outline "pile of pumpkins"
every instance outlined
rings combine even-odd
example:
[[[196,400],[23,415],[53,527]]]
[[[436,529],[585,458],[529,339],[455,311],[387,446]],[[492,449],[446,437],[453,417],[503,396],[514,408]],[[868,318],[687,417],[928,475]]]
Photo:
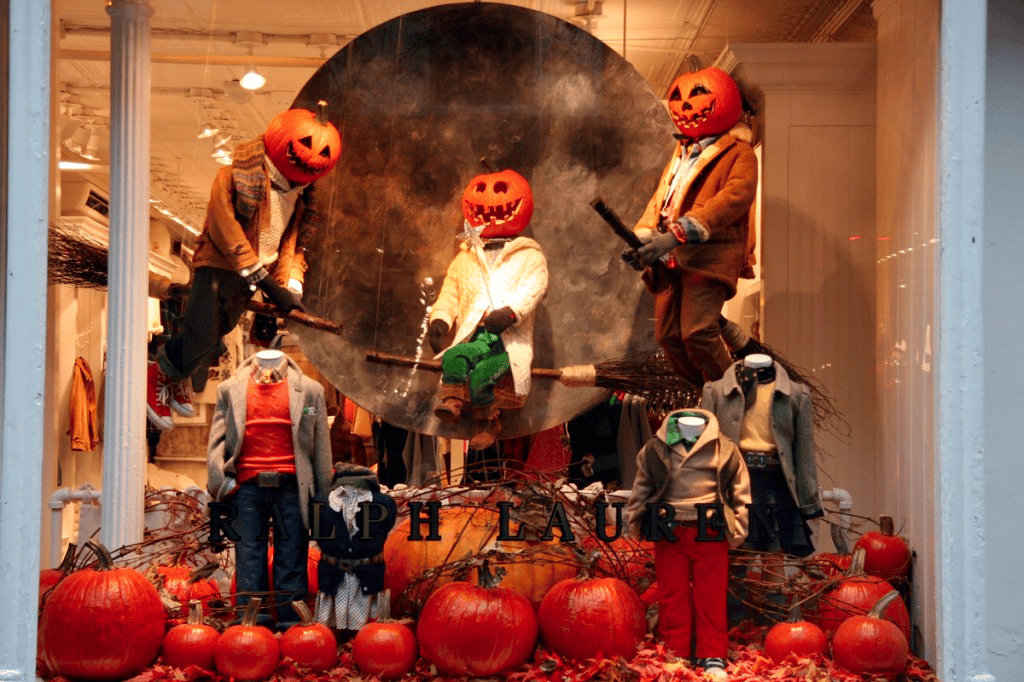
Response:
[[[391,620],[387,612],[360,630],[352,644],[353,663],[365,674],[393,680],[410,671],[419,656],[447,675],[484,677],[518,669],[530,659],[538,643],[565,659],[579,661],[602,656],[632,658],[647,632],[646,610],[634,587],[617,577],[576,576],[578,565],[559,561],[560,569],[547,574],[548,562],[516,579],[517,565],[492,567],[486,559],[478,564],[469,582],[446,579],[430,587],[413,632],[404,622]],[[251,599],[240,622],[221,632],[203,622],[202,593],[178,596],[188,607],[188,620],[168,629],[164,606],[154,585],[135,569],[114,567],[107,549],[92,541],[88,544],[99,559],[98,568],[70,572],[49,589],[40,620],[40,667],[44,675],[58,674],[73,680],[114,680],[128,678],[161,659],[164,664],[181,668],[191,665],[237,680],[268,679],[286,657],[300,670],[324,671],[338,665],[337,641],[329,628],[314,622],[305,603],[294,603],[302,621],[279,636],[254,623],[261,602]],[[767,633],[765,650],[774,660],[825,652],[831,633],[833,660],[853,672],[897,673],[905,667],[908,655],[909,619],[903,602],[883,578],[861,573],[866,555],[870,566],[876,554],[858,547],[849,575],[821,599],[806,621],[779,624]],[[475,520],[490,528],[493,520],[479,510],[453,508],[442,517],[442,537],[453,541],[406,543],[401,523],[389,539],[385,553],[391,592],[413,571],[443,564],[445,560],[416,554],[445,552],[448,560],[463,558],[462,551],[480,551],[490,531],[468,532]],[[866,545],[872,538],[869,532],[857,545]],[[557,552],[557,540],[546,550]]]
[[[831,639],[831,656],[835,663],[851,672],[892,679],[897,677],[906,669],[911,634],[909,612],[894,585],[906,580],[912,556],[906,541],[893,533],[892,518],[882,516],[879,530],[863,534],[858,540],[851,555],[816,555],[809,563],[837,584],[818,598],[816,605],[805,613],[805,620],[796,609],[789,621],[776,624],[767,632],[764,643],[765,653],[777,664],[792,656],[799,658],[828,652]]]

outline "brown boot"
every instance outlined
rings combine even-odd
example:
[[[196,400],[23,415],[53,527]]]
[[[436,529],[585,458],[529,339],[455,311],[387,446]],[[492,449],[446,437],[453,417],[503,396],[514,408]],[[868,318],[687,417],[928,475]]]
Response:
[[[480,414],[478,410],[473,410],[477,418],[475,424],[477,430],[468,442],[468,446],[472,449],[477,450],[483,450],[494,444],[501,432],[501,426],[498,417],[498,410],[490,409],[484,412],[484,416]]]
[[[464,400],[456,397],[445,397],[435,406],[434,411],[435,416],[443,422],[452,423],[458,422],[461,417]]]

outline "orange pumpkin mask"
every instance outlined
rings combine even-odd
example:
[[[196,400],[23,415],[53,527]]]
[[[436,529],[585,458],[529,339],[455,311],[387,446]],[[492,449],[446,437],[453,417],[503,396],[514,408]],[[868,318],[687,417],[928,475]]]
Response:
[[[710,67],[696,72],[680,75],[670,87],[668,106],[673,121],[684,137],[695,140],[712,135],[717,135],[727,132],[738,122],[742,112],[742,98],[738,87],[733,79],[721,69]]]
[[[341,137],[335,126],[328,121],[326,115],[326,102],[319,101],[316,114],[304,109],[292,109],[278,114],[271,120],[263,137],[266,153],[278,170],[293,184],[304,184],[312,182],[330,171],[338,160],[341,150]]]
[[[465,189],[462,201],[463,214],[467,222],[474,227],[485,226],[480,235],[483,238],[510,237],[521,232],[529,223],[532,217],[534,203],[531,186],[520,174],[512,170],[504,170],[499,172],[483,174],[474,178]]]

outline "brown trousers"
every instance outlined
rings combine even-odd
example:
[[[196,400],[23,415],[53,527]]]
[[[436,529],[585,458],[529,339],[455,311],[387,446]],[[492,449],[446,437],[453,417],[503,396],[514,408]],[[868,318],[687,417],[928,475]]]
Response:
[[[724,302],[729,298],[729,290],[724,284],[692,272],[661,269],[653,288],[655,313],[655,337],[675,370],[698,388],[706,382],[719,379],[733,362],[721,335],[718,321]]]

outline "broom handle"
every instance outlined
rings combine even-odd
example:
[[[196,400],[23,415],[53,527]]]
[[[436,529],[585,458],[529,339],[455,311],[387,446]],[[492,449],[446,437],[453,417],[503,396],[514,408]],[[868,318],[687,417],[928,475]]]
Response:
[[[342,332],[342,324],[297,310],[293,310],[285,312],[279,308],[269,303],[250,300],[247,304],[248,310],[271,317],[282,317],[308,327],[327,332],[340,336]]]
[[[366,360],[372,363],[401,367],[407,367],[438,372],[442,371],[442,365],[440,361],[429,359],[420,359],[394,354],[372,351],[367,351]],[[546,368],[531,368],[531,375],[536,377],[558,379],[562,377],[562,370]]]

